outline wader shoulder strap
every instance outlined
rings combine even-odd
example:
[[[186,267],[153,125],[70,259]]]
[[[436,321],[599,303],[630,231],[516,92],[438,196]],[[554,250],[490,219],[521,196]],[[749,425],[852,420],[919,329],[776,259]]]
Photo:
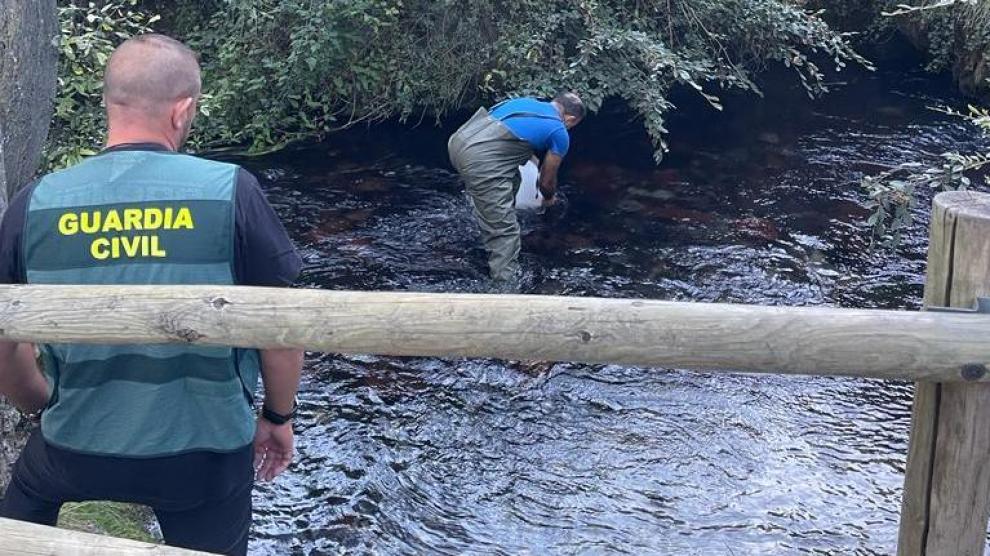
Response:
[[[528,117],[551,120],[558,121],[562,120],[557,116],[551,116],[529,112],[518,112],[495,118],[500,121],[505,121],[505,120],[517,117]],[[493,111],[496,107],[493,107]]]
[[[507,99],[502,101],[491,107],[488,111],[490,112],[495,110],[502,106],[511,100],[515,100],[513,99]]]

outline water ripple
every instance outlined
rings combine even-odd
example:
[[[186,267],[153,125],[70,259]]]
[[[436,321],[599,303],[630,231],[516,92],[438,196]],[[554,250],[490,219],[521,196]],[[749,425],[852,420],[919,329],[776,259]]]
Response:
[[[256,491],[252,554],[491,554],[598,553],[641,554],[888,554],[895,543],[913,386],[879,380],[719,374],[605,365],[556,364],[539,373],[505,361],[323,355],[310,358],[301,395],[297,459],[290,472]],[[855,184],[868,171],[950,149],[985,145],[970,129],[924,109],[945,93],[903,94],[902,85],[871,76],[822,102],[788,107],[786,119],[753,108],[676,127],[672,160],[658,169],[615,154],[607,136],[636,137],[600,117],[598,135],[580,127],[562,186],[571,204],[564,219],[524,218],[523,258],[528,292],[537,293],[791,305],[917,308],[922,294],[927,217],[923,202],[901,252],[867,251],[864,201]],[[398,130],[390,135],[380,131],[243,162],[264,178],[267,192],[304,254],[307,286],[334,289],[445,291],[486,291],[484,254],[456,178],[445,166],[443,130]]]

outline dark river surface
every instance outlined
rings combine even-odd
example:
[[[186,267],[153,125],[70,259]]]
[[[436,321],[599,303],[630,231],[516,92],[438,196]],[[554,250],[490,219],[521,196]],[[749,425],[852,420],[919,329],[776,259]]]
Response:
[[[690,371],[560,363],[539,374],[499,360],[455,360],[310,354],[302,388],[297,460],[289,473],[257,489],[252,554],[424,553],[555,554],[889,554],[894,551],[910,416],[911,384],[875,380],[695,373]],[[851,76],[824,100],[808,101],[792,80],[766,97],[728,97],[726,114],[716,114],[688,97],[671,123],[673,152],[657,168],[640,125],[616,106],[578,127],[561,182],[570,205],[562,218],[524,217],[523,257],[526,293],[765,304],[918,309],[922,295],[928,207],[927,195],[899,252],[868,252],[865,201],[856,182],[881,164],[933,159],[938,152],[988,145],[973,128],[926,109],[935,104],[961,105],[948,84],[914,73]],[[328,141],[259,158],[235,159],[257,173],[306,260],[304,287],[360,290],[485,291],[485,258],[456,177],[446,161],[446,130],[426,124],[413,128],[386,125],[332,136]]]

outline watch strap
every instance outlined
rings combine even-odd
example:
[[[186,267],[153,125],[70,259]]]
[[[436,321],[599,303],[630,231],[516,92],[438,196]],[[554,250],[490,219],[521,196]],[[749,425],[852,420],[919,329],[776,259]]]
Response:
[[[266,420],[276,425],[284,425],[295,417],[298,405],[294,403],[292,410],[287,414],[280,414],[263,405],[261,412],[261,416]]]

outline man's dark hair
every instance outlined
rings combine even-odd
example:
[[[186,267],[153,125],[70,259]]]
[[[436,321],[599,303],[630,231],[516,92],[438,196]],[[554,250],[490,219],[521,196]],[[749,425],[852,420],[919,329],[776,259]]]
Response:
[[[577,117],[579,119],[583,119],[586,114],[586,109],[583,102],[578,95],[572,92],[562,92],[555,96],[553,101],[563,107],[565,115],[569,115]]]

